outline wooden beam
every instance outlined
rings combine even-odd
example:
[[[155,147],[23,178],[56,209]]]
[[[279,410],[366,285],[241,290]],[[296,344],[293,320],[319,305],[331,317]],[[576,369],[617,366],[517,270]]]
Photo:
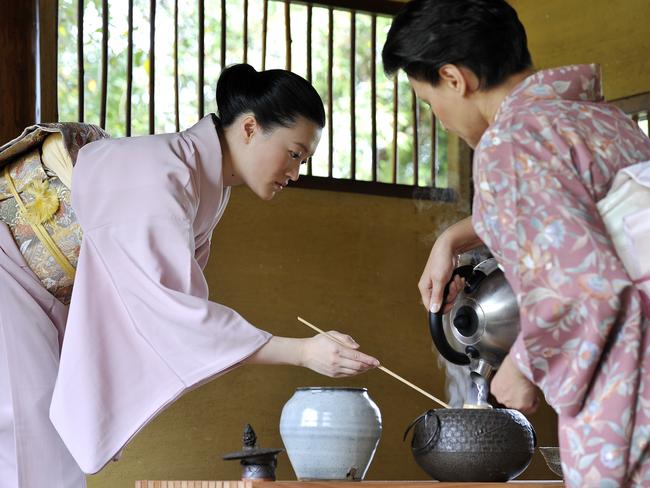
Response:
[[[221,30],[220,32],[221,36],[220,47],[220,62],[222,70],[226,68],[226,60],[227,38],[227,9],[226,0],[221,0],[221,19],[220,26]],[[205,53],[201,53],[201,57],[205,57]]]
[[[57,94],[58,74],[57,70],[58,58],[58,0],[39,0],[38,24],[39,36],[39,54],[40,76],[39,85],[40,106],[36,122],[58,122],[58,101]]]
[[[397,184],[398,168],[398,128],[399,119],[398,121],[399,109],[399,83],[398,76],[396,73],[393,79],[393,120],[392,158],[392,182]]]
[[[178,48],[178,13],[179,11],[178,0],[175,0],[174,5],[174,103],[175,125],[176,132],[180,132],[180,108],[179,85],[179,71]]]
[[[198,21],[199,25],[198,40],[198,94],[198,118],[202,119],[204,115],[204,90],[205,78],[204,74],[205,68],[205,7],[204,0],[198,0]],[[224,62],[222,57],[222,70],[224,67]],[[223,48],[221,52],[225,52]]]
[[[307,30],[306,34],[307,38],[307,79],[311,84],[312,80],[312,23],[313,9],[311,5],[307,5]],[[313,159],[311,156],[308,160],[308,167],[307,171],[308,175],[312,175],[313,171]]]
[[[78,122],[84,122],[84,114],[85,102],[84,98],[85,92],[85,85],[84,40],[83,41],[84,33],[84,0],[78,0],[77,5],[77,53],[78,75]]]
[[[132,125],[132,91],[133,69],[133,0],[128,0],[128,13],[127,17],[128,27],[127,66],[127,80],[125,116],[126,116],[125,127],[125,132],[127,137],[131,137]]]
[[[351,140],[351,171],[350,178],[354,180],[356,177],[356,121],[356,14],[352,11],[350,14],[350,110]]]
[[[289,0],[285,0],[284,4],[285,24],[285,69],[290,71],[292,68],[292,50],[291,27],[291,4]]]
[[[248,64],[248,26],[249,22],[248,20],[249,4],[249,0],[244,0],[244,4],[243,8],[244,12],[243,27],[243,62]]]
[[[108,52],[109,30],[109,4],[108,0],[102,0],[102,39],[101,62],[101,84],[100,117],[100,125],[104,130],[106,127],[107,109],[108,87]]]
[[[298,181],[290,183],[289,188],[296,187],[341,192],[348,192],[392,197],[450,202],[454,202],[458,200],[458,192],[451,188],[440,188],[416,187],[406,184],[398,184],[377,182],[324,177],[305,175],[301,175]]]
[[[0,64],[3,68],[3,73],[0,77],[0,105],[2,112],[0,119],[0,145],[18,136],[25,127],[35,122],[36,108],[36,38],[36,2],[18,2],[14,0],[0,0],[0,60]]]
[[[149,28],[150,38],[149,57],[150,61],[149,70],[149,133],[154,135],[155,129],[155,29],[156,7],[156,0],[150,0],[150,24]]]
[[[334,33],[334,22],[333,9],[329,7],[328,14],[328,57],[327,88],[328,98],[327,96],[328,124],[328,176],[333,177],[333,145],[334,133],[333,129],[334,125],[333,114],[333,55]]]
[[[361,12],[383,14],[392,16],[399,12],[404,6],[404,2],[396,0],[323,0],[313,1],[303,0],[305,1],[298,0],[291,3],[318,6],[333,7],[338,9],[349,10],[353,9],[357,12]]]
[[[640,112],[646,110],[650,110],[650,92],[647,92],[623,98],[609,101],[609,103],[612,103],[625,112],[629,114]]]
[[[430,187],[436,187],[437,181],[437,149],[438,151],[437,142],[437,120],[432,110],[431,113],[431,178]]]
[[[372,14],[371,21],[371,54],[372,58],[371,65],[371,135],[372,157],[372,181],[377,181],[378,162],[377,139],[377,92],[376,73],[377,61],[376,57],[377,25],[377,16]]]
[[[419,134],[418,130],[419,126],[419,105],[414,91],[412,91],[412,119],[413,141],[413,164],[414,186],[419,186]]]
[[[268,0],[264,0],[263,5],[263,14],[262,37],[262,71],[266,70],[267,45],[267,40],[268,18]]]

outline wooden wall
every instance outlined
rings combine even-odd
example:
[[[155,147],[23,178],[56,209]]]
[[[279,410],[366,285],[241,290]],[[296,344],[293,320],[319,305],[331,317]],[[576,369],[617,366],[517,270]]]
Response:
[[[33,124],[35,120],[36,76],[36,15],[36,0],[0,0],[0,145],[17,136],[25,126]]]

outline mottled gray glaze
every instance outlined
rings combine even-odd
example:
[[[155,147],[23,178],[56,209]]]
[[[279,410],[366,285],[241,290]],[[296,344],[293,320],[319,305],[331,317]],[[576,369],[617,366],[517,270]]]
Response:
[[[298,480],[363,480],[373,457],[381,435],[381,413],[364,388],[343,388],[323,387],[321,388],[298,388],[283,408],[280,423],[280,433]]]
[[[428,411],[417,419],[412,426],[414,431],[411,446],[411,450],[418,465],[434,479],[441,481],[491,482],[502,482],[511,480],[523,472],[531,461],[536,442],[533,427],[519,411],[508,409],[440,409]]]

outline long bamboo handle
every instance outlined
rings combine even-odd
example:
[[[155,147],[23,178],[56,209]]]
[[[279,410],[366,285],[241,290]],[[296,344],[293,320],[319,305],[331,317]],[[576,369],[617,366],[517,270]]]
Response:
[[[449,405],[422,389],[407,380],[383,366],[377,368],[386,373],[422,394],[432,400],[436,402],[445,408],[450,408]],[[300,317],[297,317],[298,320],[315,331],[328,337],[334,341],[344,346],[349,347],[332,335],[322,330]]]

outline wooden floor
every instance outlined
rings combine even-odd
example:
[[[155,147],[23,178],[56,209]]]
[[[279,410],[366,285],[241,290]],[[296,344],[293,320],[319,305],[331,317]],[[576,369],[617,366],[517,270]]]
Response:
[[[135,488],[355,488],[469,488],[494,488],[508,486],[515,488],[560,488],[564,486],[561,480],[555,481],[514,481],[506,483],[471,483],[424,481],[370,481],[360,482],[338,481],[316,481],[312,482],[300,481],[197,481],[161,480],[143,480],[135,482]]]

